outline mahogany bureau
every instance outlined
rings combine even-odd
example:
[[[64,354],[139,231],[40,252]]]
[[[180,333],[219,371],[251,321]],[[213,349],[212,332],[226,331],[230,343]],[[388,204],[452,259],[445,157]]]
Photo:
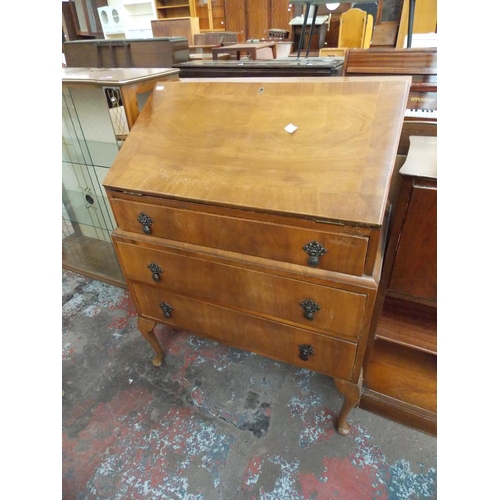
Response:
[[[162,349],[153,329],[158,322],[170,325],[278,360],[330,375],[345,399],[336,424],[340,434],[349,434],[348,413],[360,400],[363,362],[378,288],[386,229],[388,193],[411,79],[407,77],[291,78],[208,79],[158,83],[106,176],[104,183],[118,227],[112,235],[117,254],[138,312],[138,327],[155,351],[154,366],[163,364]]]

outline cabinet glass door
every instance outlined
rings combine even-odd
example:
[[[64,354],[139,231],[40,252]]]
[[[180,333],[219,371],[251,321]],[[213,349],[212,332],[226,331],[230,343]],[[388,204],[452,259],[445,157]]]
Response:
[[[212,15],[213,29],[216,30],[221,30],[226,31],[225,24],[225,17],[224,0],[211,0],[212,11]]]
[[[195,6],[196,8],[196,15],[199,19],[200,31],[225,31],[225,21],[224,0],[196,0]]]
[[[103,186],[104,179],[119,150],[122,137],[116,133],[116,126],[113,106],[109,106],[110,100],[102,87],[83,86],[67,87],[63,86],[62,97],[62,235],[63,267],[90,276],[120,285],[125,283],[111,241],[111,233],[116,226],[112,211]]]

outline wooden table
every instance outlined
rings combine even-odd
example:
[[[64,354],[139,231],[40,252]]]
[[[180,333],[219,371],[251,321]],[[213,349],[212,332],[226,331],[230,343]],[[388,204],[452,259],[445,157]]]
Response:
[[[217,47],[212,48],[212,54],[213,60],[217,60],[219,54],[224,53],[236,53],[237,60],[240,60],[241,52],[247,53],[253,60],[257,59],[257,50],[269,47],[272,49],[273,59],[276,59],[276,42],[261,42],[259,43],[243,43],[233,44],[225,46]]]
[[[307,77],[319,76],[324,77],[341,76],[343,67],[344,57],[309,58],[307,62],[303,59],[297,59],[293,57],[288,57],[283,59],[255,60],[242,61],[232,60],[215,60],[210,59],[200,60],[193,60],[176,64],[172,66],[180,70],[179,78],[216,78],[239,77]]]

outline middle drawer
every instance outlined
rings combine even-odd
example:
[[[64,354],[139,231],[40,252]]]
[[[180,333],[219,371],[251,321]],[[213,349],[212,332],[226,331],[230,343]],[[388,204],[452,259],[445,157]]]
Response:
[[[323,332],[327,335],[356,341],[360,333],[366,301],[366,295],[298,280],[240,267],[235,263],[213,258],[207,259],[182,255],[170,249],[158,250],[119,241],[114,241],[125,273],[129,279],[163,288],[168,287],[172,292],[245,311]]]

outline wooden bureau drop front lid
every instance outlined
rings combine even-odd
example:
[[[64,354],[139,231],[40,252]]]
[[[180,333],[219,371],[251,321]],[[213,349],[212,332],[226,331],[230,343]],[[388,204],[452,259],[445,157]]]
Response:
[[[332,78],[269,78],[262,80],[249,78],[244,81],[220,80],[161,82],[156,86],[103,183],[107,188],[234,208],[373,227],[382,225],[390,183],[411,77],[336,77]]]

